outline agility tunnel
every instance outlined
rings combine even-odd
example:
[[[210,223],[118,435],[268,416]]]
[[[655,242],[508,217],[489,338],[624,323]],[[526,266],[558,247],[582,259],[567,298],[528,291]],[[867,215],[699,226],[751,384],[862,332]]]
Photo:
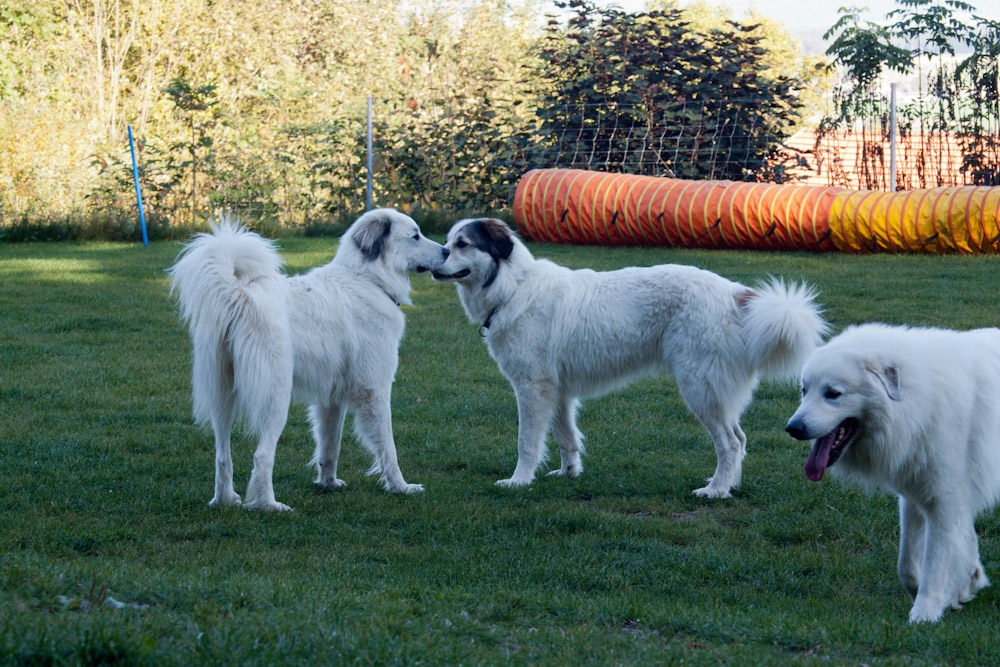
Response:
[[[827,251],[854,253],[891,252],[930,253],[997,253],[1000,240],[1000,187],[970,186],[891,192],[847,190],[843,188],[726,181],[696,181],[567,169],[540,169],[527,172],[517,184],[514,201],[514,220],[522,236],[538,241],[598,245],[650,245],[695,248]]]

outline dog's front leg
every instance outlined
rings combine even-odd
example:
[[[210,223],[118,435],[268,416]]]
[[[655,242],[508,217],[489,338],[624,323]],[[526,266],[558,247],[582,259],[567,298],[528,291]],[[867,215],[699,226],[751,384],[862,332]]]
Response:
[[[315,455],[313,461],[317,468],[317,478],[314,483],[319,489],[332,491],[346,487],[346,482],[337,478],[337,471],[342,439],[343,426],[347,410],[342,403],[334,403],[329,405],[313,404],[310,408],[310,416],[313,426],[313,432],[316,446]]]
[[[553,435],[560,449],[561,459],[561,467],[551,471],[547,475],[574,478],[579,476],[582,472],[581,454],[583,450],[583,437],[576,425],[576,412],[579,406],[579,401],[562,393],[559,398],[552,426]]]
[[[367,391],[357,405],[355,412],[355,427],[364,445],[374,455],[375,460],[369,474],[380,473],[387,491],[397,493],[415,493],[424,491],[422,484],[408,484],[404,479],[399,466],[394,441],[391,422],[391,411],[389,395]]]
[[[510,478],[496,481],[497,486],[509,487],[526,486],[533,480],[535,472],[543,457],[545,446],[545,439],[555,411],[557,394],[553,384],[545,380],[532,380],[515,384],[515,391],[518,407],[518,460],[513,474]]]
[[[899,496],[900,530],[900,546],[897,564],[897,570],[900,581],[903,587],[910,596],[915,599],[918,593],[926,541],[925,519],[923,513],[915,503],[906,500],[903,496]]]
[[[910,623],[939,621],[945,609],[958,599],[960,592],[966,586],[971,573],[968,569],[967,559],[962,556],[967,551],[966,544],[968,531],[975,531],[968,514],[962,506],[949,506],[943,507],[939,504],[926,513],[926,535],[923,565],[917,596],[909,615]]]

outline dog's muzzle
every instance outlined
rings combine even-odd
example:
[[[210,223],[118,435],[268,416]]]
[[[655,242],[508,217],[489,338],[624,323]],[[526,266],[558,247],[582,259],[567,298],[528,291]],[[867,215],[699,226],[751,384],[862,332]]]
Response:
[[[784,430],[792,437],[797,440],[804,440],[809,439],[806,432],[804,423],[800,420],[795,419],[789,421]]]
[[[468,269],[464,269],[452,274],[448,274],[437,271],[433,271],[432,274],[433,278],[440,281],[458,280],[467,276],[472,272]]]
[[[441,263],[437,266],[439,266],[445,262],[450,254],[450,251],[447,247],[441,246],[442,256]],[[417,273],[422,273],[430,271],[434,275],[432,267],[423,265],[419,265],[415,269]]]

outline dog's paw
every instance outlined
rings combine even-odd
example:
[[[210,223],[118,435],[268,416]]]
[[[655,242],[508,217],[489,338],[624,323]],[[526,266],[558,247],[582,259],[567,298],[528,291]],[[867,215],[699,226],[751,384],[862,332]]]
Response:
[[[525,480],[521,480],[513,478],[507,478],[509,479],[497,480],[494,485],[505,488],[514,488],[527,486],[531,483],[531,479]]]
[[[338,478],[338,479],[323,481],[314,481],[313,483],[315,488],[320,491],[329,492],[337,491],[347,487],[347,483],[345,481]]]
[[[415,494],[424,492],[424,486],[421,484],[407,484],[405,483],[400,486],[392,487],[387,489],[390,493],[407,494]]]
[[[582,467],[573,465],[567,468],[562,468],[553,470],[547,473],[547,476],[552,477],[576,478],[582,473]]]
[[[943,614],[943,609],[937,608],[927,604],[918,603],[914,605],[909,614],[909,623],[934,623],[939,622]]]
[[[967,582],[959,591],[957,601],[950,606],[954,609],[960,609],[962,604],[966,603],[972,600],[981,589],[990,585],[990,582],[981,566],[977,566]]]
[[[721,490],[710,485],[692,491],[694,495],[704,498],[715,499],[722,499],[731,497],[729,490]]]
[[[292,511],[292,507],[276,501],[258,501],[256,502],[248,502],[243,505],[246,509],[265,511],[269,511],[288,512]]]
[[[228,495],[221,495],[217,494],[208,503],[209,506],[216,506],[241,505],[241,497],[235,493]]]

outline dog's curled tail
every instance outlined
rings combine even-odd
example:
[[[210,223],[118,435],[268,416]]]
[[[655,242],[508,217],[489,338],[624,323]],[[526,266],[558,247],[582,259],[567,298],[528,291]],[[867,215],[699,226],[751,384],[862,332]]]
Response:
[[[830,326],[823,318],[821,308],[815,303],[816,291],[804,283],[786,283],[777,277],[769,281],[741,300],[745,316],[743,322],[744,338],[752,362],[763,377],[771,379],[797,379],[807,358],[821,343]]]
[[[288,333],[287,300],[282,272],[283,262],[272,242],[230,220],[211,225],[211,232],[196,234],[182,251],[177,262],[168,271],[172,295],[176,293],[181,317],[188,323],[193,346],[193,379],[194,414],[198,423],[208,422],[215,407],[235,398],[254,428],[254,416],[263,412],[273,393],[263,389],[278,376],[289,375],[283,367],[291,363],[290,337]]]
[[[192,332],[204,328],[200,325],[206,317],[213,322],[217,314],[229,308],[215,308],[230,305],[236,293],[251,283],[262,278],[279,276],[284,263],[272,242],[225,218],[220,224],[211,223],[211,233],[199,233],[184,247],[178,260],[168,271],[171,284],[171,294],[177,293],[182,317],[191,326]]]

